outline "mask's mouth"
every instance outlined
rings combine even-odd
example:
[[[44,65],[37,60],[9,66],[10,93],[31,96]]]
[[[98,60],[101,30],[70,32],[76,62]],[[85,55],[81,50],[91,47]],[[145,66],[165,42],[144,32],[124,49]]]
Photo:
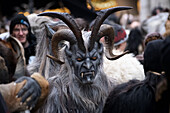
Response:
[[[81,79],[84,85],[85,84],[92,84],[95,77],[95,72],[93,71],[89,72],[82,72],[81,75]]]

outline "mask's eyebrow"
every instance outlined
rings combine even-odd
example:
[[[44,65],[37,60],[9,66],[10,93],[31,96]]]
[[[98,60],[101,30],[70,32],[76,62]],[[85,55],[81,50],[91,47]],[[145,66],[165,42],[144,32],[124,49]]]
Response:
[[[84,54],[83,54],[78,51],[76,52],[76,56],[80,57],[84,57],[86,55]]]
[[[95,51],[91,51],[90,54],[91,58],[93,56],[96,56],[98,54],[96,50]]]

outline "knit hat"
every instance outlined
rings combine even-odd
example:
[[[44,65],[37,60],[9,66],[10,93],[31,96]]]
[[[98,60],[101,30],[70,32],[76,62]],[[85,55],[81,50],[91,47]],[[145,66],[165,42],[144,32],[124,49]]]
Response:
[[[12,34],[12,32],[16,24],[22,24],[27,26],[28,28],[29,33],[31,31],[30,24],[27,18],[28,17],[26,17],[22,14],[17,14],[16,16],[11,19],[10,28],[10,34]]]
[[[154,40],[148,43],[145,49],[144,54],[144,69],[145,73],[149,71],[154,71],[160,73],[162,72],[161,60],[161,54],[160,47],[162,44],[163,40],[157,39],[159,40]]]
[[[126,41],[127,41],[128,37],[128,34],[127,36],[125,29],[124,31],[123,27],[118,24],[114,24],[113,27],[115,35],[114,40],[114,46],[120,45],[122,43]]]

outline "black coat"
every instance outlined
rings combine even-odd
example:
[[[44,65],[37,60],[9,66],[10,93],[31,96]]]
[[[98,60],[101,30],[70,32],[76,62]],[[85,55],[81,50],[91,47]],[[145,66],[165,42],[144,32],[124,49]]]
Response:
[[[36,50],[36,38],[32,33],[28,36],[30,37],[27,37],[28,43],[29,41],[29,46],[25,48],[24,47],[26,61],[26,64],[28,64],[30,56],[35,56]]]
[[[9,113],[8,109],[7,108],[6,104],[0,92],[0,113]]]

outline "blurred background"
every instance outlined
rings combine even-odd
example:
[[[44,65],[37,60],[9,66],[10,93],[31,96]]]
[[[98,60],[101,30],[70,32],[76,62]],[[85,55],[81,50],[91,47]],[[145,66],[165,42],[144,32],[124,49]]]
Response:
[[[120,13],[116,13],[116,16],[120,18],[123,14],[130,14],[130,16],[128,15],[128,18],[132,18],[131,17],[132,16],[137,19],[141,22],[148,18],[148,17],[152,16],[154,8],[159,7],[166,9],[170,9],[170,0],[0,0],[0,27],[4,27],[4,26],[9,24],[9,20],[17,13],[23,13],[26,15],[28,15],[32,13],[38,13],[48,11],[53,11],[70,13],[76,17],[80,17],[84,18],[89,21],[93,20],[96,16],[96,12],[100,10],[117,6],[132,6],[133,8],[132,10],[124,11],[118,12]]]

